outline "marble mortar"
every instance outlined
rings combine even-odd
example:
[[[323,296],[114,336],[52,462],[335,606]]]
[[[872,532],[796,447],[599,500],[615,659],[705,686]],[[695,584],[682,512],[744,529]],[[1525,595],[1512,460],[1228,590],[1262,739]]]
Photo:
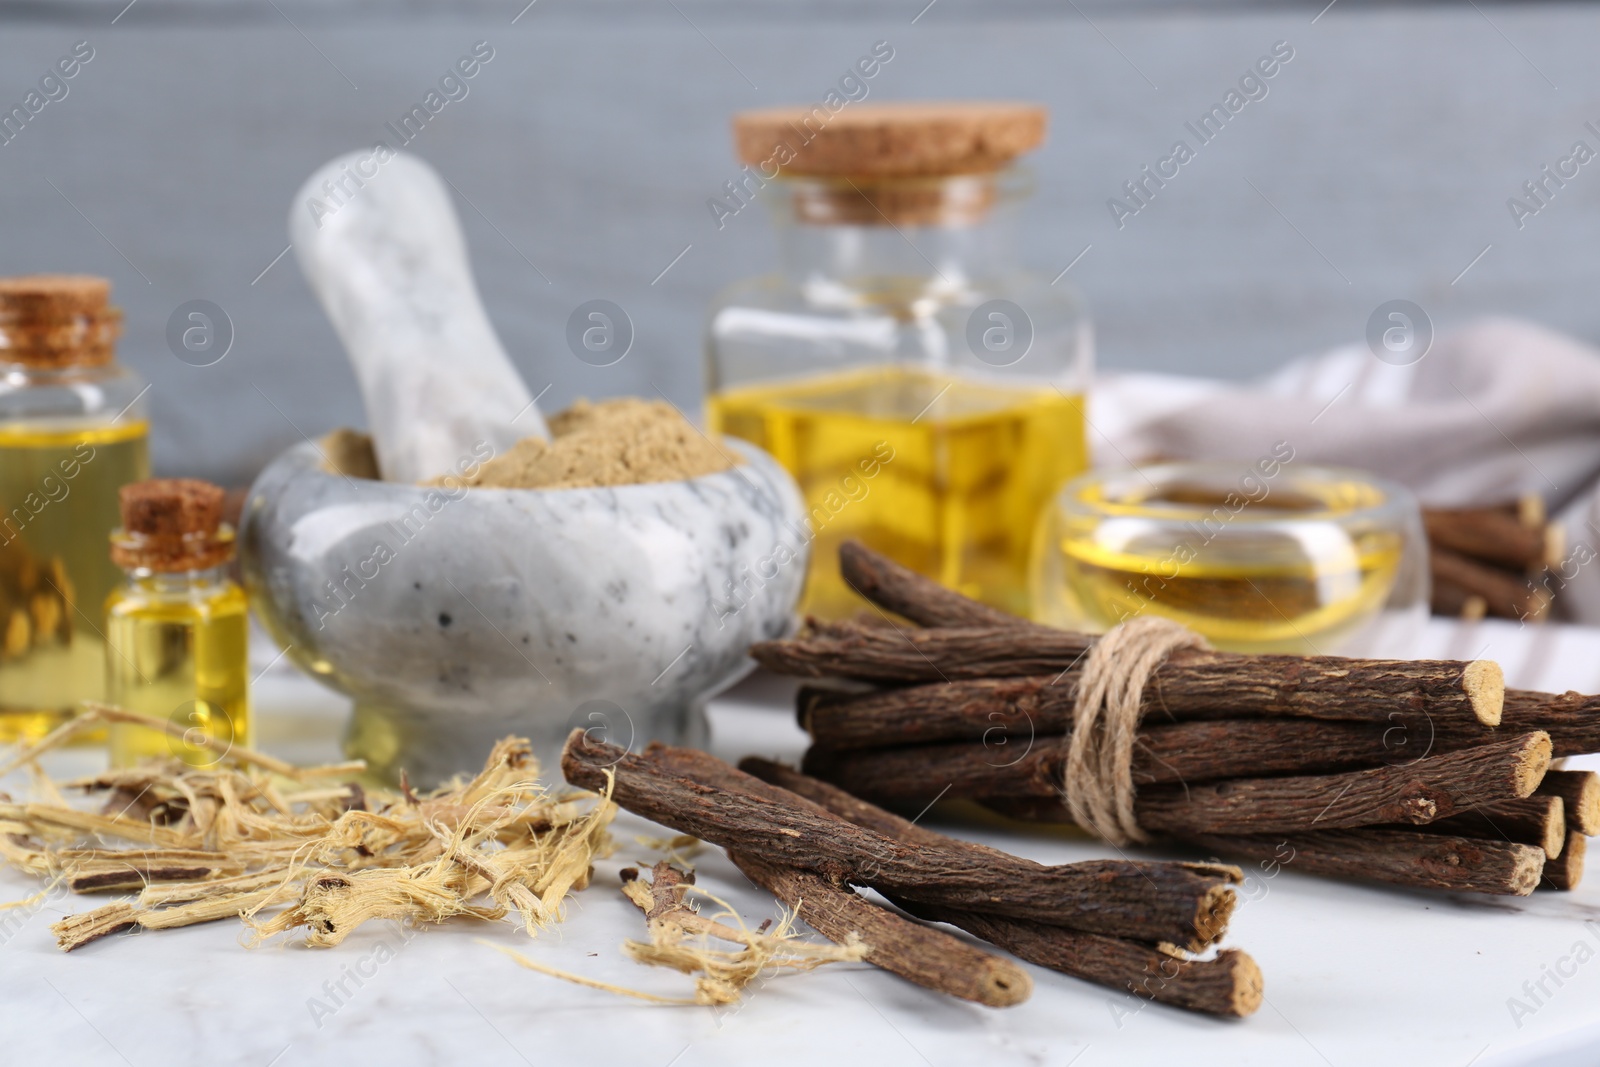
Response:
[[[606,488],[543,490],[439,488],[347,477],[328,471],[315,444],[296,445],[275,459],[254,482],[240,524],[244,573],[258,616],[298,665],[356,702],[344,747],[381,777],[429,784],[479,768],[493,742],[510,733],[530,737],[548,776],[566,735],[576,726],[637,750],[650,741],[705,744],[704,700],[748,670],[747,646],[790,632],[810,550],[802,500],[790,476],[766,453],[739,440],[725,441],[747,461],[731,470],[684,481]]]

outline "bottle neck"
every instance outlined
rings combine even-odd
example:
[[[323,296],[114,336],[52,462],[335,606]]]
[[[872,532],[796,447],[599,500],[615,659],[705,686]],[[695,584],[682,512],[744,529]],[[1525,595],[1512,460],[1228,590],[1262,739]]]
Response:
[[[187,599],[197,594],[204,594],[224,589],[230,582],[226,563],[215,566],[183,571],[159,571],[145,567],[124,568],[129,583],[145,594],[165,599]]]
[[[69,362],[51,366],[44,366],[22,362],[9,362],[0,354],[0,381],[13,388],[68,387],[84,383],[92,383],[125,375],[125,368],[113,359],[101,362],[79,363]]]
[[[1015,207],[1021,192],[1007,174],[985,174],[927,178],[884,180],[787,179],[782,184],[786,197],[775,198],[782,270],[815,303],[826,306],[903,305],[914,316],[921,301],[943,303],[970,289],[975,280],[1009,272],[1016,263]]]

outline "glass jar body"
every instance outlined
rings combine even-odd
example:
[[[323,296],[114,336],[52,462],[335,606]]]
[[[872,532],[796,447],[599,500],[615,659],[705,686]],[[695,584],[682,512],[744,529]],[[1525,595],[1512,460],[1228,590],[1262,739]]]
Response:
[[[1027,566],[1037,517],[1058,487],[1088,467],[1083,400],[1092,368],[1092,328],[1083,302],[1071,288],[1019,266],[1012,246],[1020,184],[1006,176],[986,175],[860,185],[812,180],[786,182],[777,214],[783,266],[774,274],[741,282],[724,291],[710,310],[707,338],[707,422],[713,430],[750,440],[773,453],[797,479],[806,498],[814,544],[804,611],[826,618],[848,617],[864,604],[837,576],[837,544],[852,537],[968,595],[1019,614],[1028,614]]]
[[[105,602],[107,649],[104,667],[108,698],[114,703],[178,726],[181,735],[119,722],[110,729],[111,765],[130,766],[150,757],[176,757],[195,766],[210,766],[221,760],[233,745],[248,746],[252,741],[249,709],[248,628],[247,599],[242,589],[226,575],[224,566],[169,575],[136,569]]]
[[[112,363],[96,366],[41,369],[18,364],[0,364],[0,742],[38,737],[71,715],[81,699],[103,700],[104,602],[123,574],[109,559],[109,534],[119,524],[118,491],[123,485],[148,477],[148,423],[143,404],[144,381],[124,367]]]

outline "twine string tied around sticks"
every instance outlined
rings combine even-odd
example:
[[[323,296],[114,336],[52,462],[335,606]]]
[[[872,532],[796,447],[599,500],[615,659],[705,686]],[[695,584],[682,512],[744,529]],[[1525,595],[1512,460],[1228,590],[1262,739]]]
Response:
[[[1099,638],[1087,656],[1077,689],[1063,783],[1066,804],[1076,824],[1118,846],[1150,840],[1134,815],[1133,752],[1142,715],[1144,690],[1151,677],[1173,651],[1211,648],[1203,636],[1176,622],[1153,615],[1134,618],[1118,625]]]

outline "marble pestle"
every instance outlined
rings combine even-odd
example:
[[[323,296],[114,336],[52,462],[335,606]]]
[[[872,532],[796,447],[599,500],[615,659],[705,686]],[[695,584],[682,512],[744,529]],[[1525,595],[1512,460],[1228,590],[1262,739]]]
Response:
[[[548,436],[543,419],[491,326],[475,287],[464,241],[446,184],[428,164],[413,156],[394,154],[381,161],[373,152],[355,152],[336,158],[314,172],[297,194],[290,215],[290,235],[302,270],[332,322],[357,373],[382,478],[389,481],[414,483],[457,471],[463,463],[482,459],[485,444],[498,455],[523,436]]]

